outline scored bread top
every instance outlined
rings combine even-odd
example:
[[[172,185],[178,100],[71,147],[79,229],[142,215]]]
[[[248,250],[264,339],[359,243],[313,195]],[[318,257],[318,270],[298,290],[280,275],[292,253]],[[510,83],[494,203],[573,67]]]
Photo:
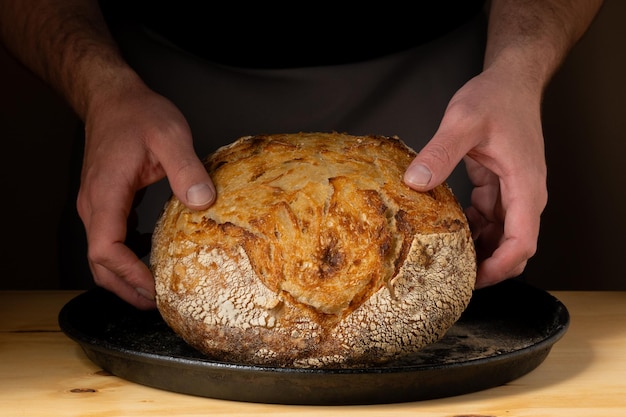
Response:
[[[450,189],[445,184],[425,193],[415,192],[402,182],[404,171],[416,154],[398,138],[325,133],[246,136],[212,154],[204,161],[218,192],[215,204],[203,211],[191,211],[174,197],[168,202],[154,232],[152,261],[157,287],[157,303],[164,318],[186,341],[212,356],[250,363],[309,366],[369,361],[384,360],[438,339],[456,321],[470,299],[475,277],[475,255],[465,215]]]

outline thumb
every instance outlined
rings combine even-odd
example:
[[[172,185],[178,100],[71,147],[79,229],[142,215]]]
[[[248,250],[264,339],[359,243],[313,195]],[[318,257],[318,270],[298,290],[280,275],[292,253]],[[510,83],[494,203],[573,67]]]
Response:
[[[450,137],[446,137],[440,134],[436,134],[422,150],[418,154],[410,164],[404,174],[404,181],[409,187],[418,191],[427,191],[444,182],[464,156],[464,152],[460,148],[457,142]]]
[[[171,187],[174,194],[184,205],[193,210],[198,210],[207,208],[215,201],[216,195],[215,187],[204,165],[197,156],[193,149],[185,149],[181,146],[174,154],[170,154],[165,160],[161,161]]]

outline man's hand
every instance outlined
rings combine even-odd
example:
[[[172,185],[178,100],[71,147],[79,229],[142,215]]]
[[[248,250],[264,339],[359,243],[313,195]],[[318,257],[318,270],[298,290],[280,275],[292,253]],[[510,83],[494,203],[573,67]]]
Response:
[[[547,202],[546,171],[540,116],[539,96],[525,86],[496,71],[485,71],[462,87],[451,100],[437,132],[415,159],[405,174],[405,180],[409,186],[418,190],[427,190],[444,181],[463,157],[474,188],[471,197],[471,205],[466,211],[476,245],[479,264],[476,287],[489,285],[521,273],[530,257],[535,253],[541,214]]]
[[[174,193],[184,204],[193,209],[207,208],[215,199],[215,189],[203,165],[194,152],[190,130],[184,117],[172,103],[139,83],[101,99],[91,107],[86,119],[86,135],[85,152],[77,208],[87,232],[89,264],[97,284],[112,291],[128,302],[139,308],[146,309],[154,307],[154,280],[150,271],[125,244],[127,221],[135,194],[139,190],[167,176]]]
[[[471,197],[471,204],[466,211],[476,245],[479,264],[477,274],[477,289],[520,274],[536,251],[541,214],[547,203],[546,169],[541,121],[541,100],[546,86],[572,46],[582,36],[600,7],[602,0],[549,0],[533,2],[512,0],[490,0],[489,25],[483,72],[465,84],[452,98],[436,133],[405,172],[405,182],[415,190],[426,191],[443,182],[463,158],[474,188]]]

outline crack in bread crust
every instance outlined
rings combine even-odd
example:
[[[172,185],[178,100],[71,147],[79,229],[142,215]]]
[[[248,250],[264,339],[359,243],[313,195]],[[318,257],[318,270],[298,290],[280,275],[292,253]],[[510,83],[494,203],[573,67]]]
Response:
[[[416,154],[397,138],[326,133],[301,133],[244,137],[210,155],[204,162],[217,188],[217,202],[207,210],[195,212],[187,209],[173,196],[166,205],[154,231],[151,264],[156,280],[157,304],[165,321],[187,342],[215,359],[252,364],[306,367],[341,367],[374,365],[409,354],[439,339],[458,319],[471,298],[476,268],[475,253],[466,217],[447,185],[442,185],[427,193],[417,193],[402,183],[402,174]]]

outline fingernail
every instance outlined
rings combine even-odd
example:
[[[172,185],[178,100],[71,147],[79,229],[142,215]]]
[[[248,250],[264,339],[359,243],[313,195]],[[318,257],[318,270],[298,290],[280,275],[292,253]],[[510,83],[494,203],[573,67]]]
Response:
[[[188,203],[194,205],[199,206],[208,204],[214,198],[214,194],[212,189],[209,185],[202,183],[191,186],[188,190],[186,195]]]
[[[153,301],[155,301],[155,298],[154,294],[143,288],[139,288],[139,287],[134,290],[136,290],[138,294],[147,299]]]
[[[421,187],[427,185],[430,181],[432,177],[431,171],[425,166],[421,164],[410,165],[405,174],[404,179],[408,184]]]

